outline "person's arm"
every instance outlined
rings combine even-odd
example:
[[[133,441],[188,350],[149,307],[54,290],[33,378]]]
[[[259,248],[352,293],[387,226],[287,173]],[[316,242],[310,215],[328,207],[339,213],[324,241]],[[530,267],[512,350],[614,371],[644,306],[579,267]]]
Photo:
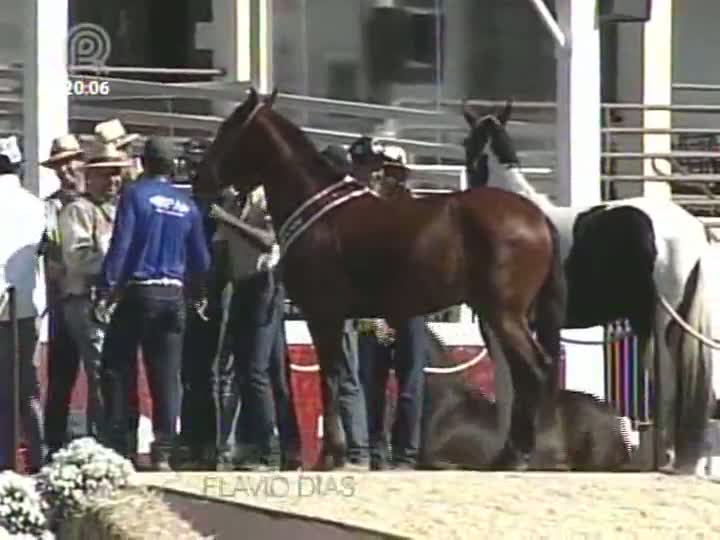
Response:
[[[125,189],[120,198],[113,227],[111,242],[103,263],[98,285],[103,289],[116,289],[124,277],[127,264],[127,256],[135,231],[137,218],[133,190]]]
[[[59,215],[59,226],[63,240],[62,245],[63,260],[68,269],[83,274],[89,278],[98,275],[103,263],[103,255],[96,244],[94,236],[94,217],[91,210],[78,204],[69,204]]]
[[[226,211],[219,206],[215,204],[211,206],[210,216],[227,225],[234,232],[241,235],[255,246],[256,248],[266,252],[271,250],[276,241],[274,232],[252,226]]]
[[[210,268],[211,260],[204,229],[201,215],[196,205],[191,201],[191,224],[190,229],[186,238],[186,285],[188,296],[195,302],[200,301],[207,296],[207,274]]]
[[[213,237],[212,244],[213,261],[212,266],[214,282],[219,290],[223,290],[228,283],[232,280],[232,276],[229,253],[229,243],[224,233],[225,226],[220,226]]]

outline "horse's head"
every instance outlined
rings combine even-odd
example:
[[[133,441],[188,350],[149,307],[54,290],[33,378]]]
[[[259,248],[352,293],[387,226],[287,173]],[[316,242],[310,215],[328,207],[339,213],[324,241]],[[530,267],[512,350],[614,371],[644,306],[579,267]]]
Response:
[[[471,176],[473,185],[491,185],[498,168],[505,168],[520,164],[517,155],[513,142],[505,129],[511,113],[512,104],[509,100],[500,113],[481,116],[470,108],[467,104],[463,104],[463,114],[470,128],[470,132],[464,143],[466,155],[466,164],[467,172]]]
[[[203,161],[198,167],[198,173],[194,182],[194,191],[198,194],[210,194],[217,195],[222,189],[233,185],[241,195],[247,194],[261,183],[259,172],[262,154],[256,147],[258,137],[254,136],[257,120],[264,110],[272,107],[277,94],[276,88],[267,99],[261,99],[255,89],[251,88],[245,101],[235,109],[231,115],[220,125],[214,139],[207,150]]]

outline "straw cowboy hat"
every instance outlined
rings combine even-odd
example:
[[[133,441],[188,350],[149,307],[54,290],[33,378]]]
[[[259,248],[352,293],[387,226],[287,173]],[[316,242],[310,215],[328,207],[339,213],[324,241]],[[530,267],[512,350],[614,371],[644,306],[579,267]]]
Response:
[[[94,129],[94,132],[100,144],[112,144],[119,148],[125,146],[138,139],[141,135],[137,134],[128,134],[123,125],[119,119],[113,119],[97,124]]]
[[[22,160],[22,154],[20,150],[16,136],[8,136],[10,137],[0,138],[0,156],[5,156],[12,165],[18,165]]]
[[[124,168],[132,166],[132,162],[124,151],[118,150],[116,146],[112,144],[98,144],[93,147],[89,153],[87,161],[83,168],[86,169],[113,168]]]
[[[77,138],[73,134],[68,134],[57,138],[52,141],[52,145],[50,151],[50,157],[41,163],[42,166],[51,167],[59,162],[76,157],[79,157],[84,153]]]

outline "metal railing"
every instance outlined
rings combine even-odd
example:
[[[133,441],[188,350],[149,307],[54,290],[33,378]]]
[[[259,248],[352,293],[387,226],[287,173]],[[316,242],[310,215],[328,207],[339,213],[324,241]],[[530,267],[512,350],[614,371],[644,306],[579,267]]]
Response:
[[[720,210],[720,198],[712,197],[712,191],[716,184],[720,187],[720,174],[691,171],[680,163],[697,160],[720,160],[720,151],[706,150],[675,150],[664,152],[623,151],[618,149],[617,136],[626,136],[667,135],[671,137],[680,137],[692,135],[720,135],[720,129],[683,127],[651,128],[636,126],[612,126],[612,113],[619,111],[661,111],[674,113],[720,114],[720,105],[694,104],[674,104],[670,105],[630,103],[604,103],[602,109],[605,124],[602,130],[602,157],[603,169],[601,178],[604,183],[620,182],[625,183],[664,182],[669,183],[675,188],[694,189],[702,193],[698,196],[688,200],[685,193],[673,193],[673,200],[694,213]],[[651,160],[655,174],[633,174],[617,172],[618,162],[625,161]],[[720,86],[675,84],[672,89],[709,91],[720,90]],[[659,171],[655,165],[657,159],[670,163],[670,172]],[[700,204],[698,198],[703,198],[704,202]]]

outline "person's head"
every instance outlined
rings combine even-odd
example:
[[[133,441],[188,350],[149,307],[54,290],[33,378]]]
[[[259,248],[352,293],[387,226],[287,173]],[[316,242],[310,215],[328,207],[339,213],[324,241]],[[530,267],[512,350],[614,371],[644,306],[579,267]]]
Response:
[[[143,150],[142,161],[142,165],[145,172],[150,176],[159,176],[168,177],[172,176],[175,166],[175,149],[173,145],[169,140],[156,137],[151,137],[146,142]]]
[[[352,174],[352,159],[349,152],[346,149],[339,145],[330,144],[321,153],[338,172],[347,175]]]
[[[124,170],[132,165],[126,154],[112,145],[99,145],[92,151],[84,168],[86,180],[86,192],[94,198],[104,201],[113,199],[117,196],[121,187]]]
[[[15,136],[9,136],[11,137],[0,138],[0,174],[18,174],[22,160],[22,154]]]
[[[42,166],[52,169],[56,174],[60,181],[62,189],[71,190],[84,191],[84,179],[82,168],[84,163],[83,152],[79,142],[73,134],[68,134],[53,140],[50,152],[50,157],[41,163]]]

